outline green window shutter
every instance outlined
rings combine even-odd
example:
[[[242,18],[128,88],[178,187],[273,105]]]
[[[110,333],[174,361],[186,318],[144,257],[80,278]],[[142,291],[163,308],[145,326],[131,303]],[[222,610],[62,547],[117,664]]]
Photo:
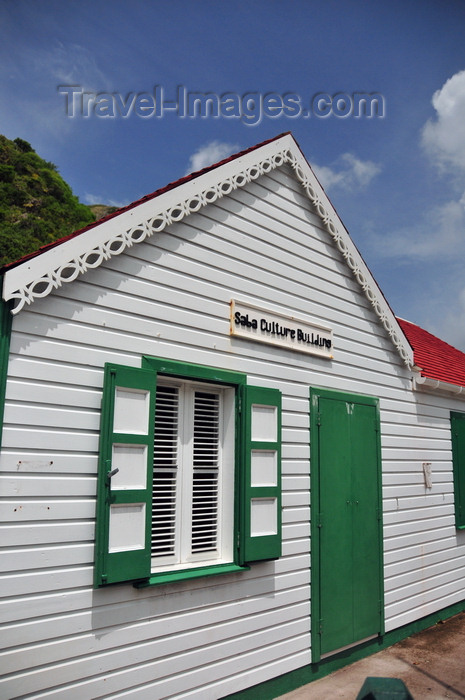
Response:
[[[281,554],[281,393],[275,389],[247,386],[243,386],[243,463],[244,467],[243,478],[243,497],[241,503],[241,560],[247,562],[278,558]]]
[[[454,486],[455,502],[455,512],[456,526],[459,528],[465,528],[465,413],[451,412],[452,453],[453,459]]]
[[[150,370],[107,364],[105,369],[101,424],[97,507],[95,586],[101,586],[106,584],[145,578],[150,575],[151,511],[154,417],[156,382],[156,372]]]

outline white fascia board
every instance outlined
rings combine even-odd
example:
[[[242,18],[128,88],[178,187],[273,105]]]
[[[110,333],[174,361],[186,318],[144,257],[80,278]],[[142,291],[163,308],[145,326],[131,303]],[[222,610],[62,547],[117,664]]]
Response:
[[[109,240],[115,234],[115,228],[128,229],[132,227],[140,217],[137,208],[95,226],[88,230],[28,260],[9,270],[4,274],[3,297],[5,301],[9,300],[17,289],[24,287],[54,271],[59,269],[86,252],[90,251]]]
[[[413,380],[414,388],[418,390],[427,390],[433,392],[437,391],[457,395],[462,395],[465,400],[465,387],[460,385],[450,383],[423,376],[419,374],[415,374]]]
[[[3,297],[5,301],[12,299],[17,291],[42,279],[111,240],[120,232],[131,230],[164,211],[168,211],[179,204],[217,187],[219,181],[224,181],[254,166],[258,160],[262,161],[292,146],[295,148],[295,142],[289,134],[281,138],[243,155],[193,179],[136,206],[132,209],[94,226],[90,229],[18,265],[5,273],[3,287]],[[37,297],[46,295],[36,294]]]
[[[286,134],[189,180],[131,209],[103,222],[7,271],[4,276],[3,295],[5,301],[14,300],[16,305],[12,310],[13,315],[38,298],[44,297],[63,284],[72,281],[89,269],[98,267],[101,263],[177,221],[267,173],[287,163],[293,168],[295,175],[319,216],[323,226],[330,235],[365,294],[406,365],[413,366],[413,351],[377,284],[331,203],[291,134]]]

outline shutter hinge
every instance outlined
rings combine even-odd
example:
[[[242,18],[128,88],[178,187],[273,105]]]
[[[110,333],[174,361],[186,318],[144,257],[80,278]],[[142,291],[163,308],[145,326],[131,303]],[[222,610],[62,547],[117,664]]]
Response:
[[[319,634],[322,635],[323,631],[323,619],[319,620]]]
[[[321,426],[321,414],[318,410],[317,417],[317,426]]]

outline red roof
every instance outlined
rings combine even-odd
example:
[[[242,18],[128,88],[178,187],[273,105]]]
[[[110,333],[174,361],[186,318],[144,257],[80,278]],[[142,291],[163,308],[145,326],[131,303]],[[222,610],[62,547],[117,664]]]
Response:
[[[414,351],[414,363],[421,368],[421,376],[447,383],[465,386],[465,353],[457,349],[416,325],[410,322],[397,318],[402,329]]]

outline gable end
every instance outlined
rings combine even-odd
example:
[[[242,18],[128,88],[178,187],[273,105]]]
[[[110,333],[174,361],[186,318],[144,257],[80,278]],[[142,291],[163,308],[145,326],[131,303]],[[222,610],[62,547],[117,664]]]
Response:
[[[4,273],[3,298],[12,303],[12,314],[16,314],[36,299],[45,297],[65,283],[71,282],[88,270],[99,267],[103,262],[152,236],[193,213],[285,164],[289,164],[314,208],[370,303],[404,362],[410,368],[413,364],[413,352],[393,313],[363,259],[294,139],[289,133],[224,163],[162,194],[94,227],[31,259],[23,262]],[[158,211],[153,215],[154,201],[159,203]],[[118,220],[119,230],[115,235],[115,225]],[[133,224],[136,211],[138,224]]]

